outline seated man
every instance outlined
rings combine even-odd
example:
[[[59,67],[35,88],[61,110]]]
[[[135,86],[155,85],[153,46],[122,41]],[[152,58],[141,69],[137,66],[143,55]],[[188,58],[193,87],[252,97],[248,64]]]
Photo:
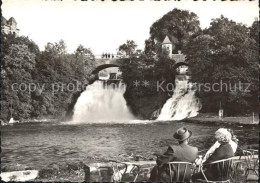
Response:
[[[220,145],[218,148],[217,147],[211,156],[202,164],[206,164],[219,160],[230,158],[234,156],[234,152],[230,144],[229,143],[231,139],[231,135],[230,132],[227,131],[227,129],[221,128],[215,132],[215,137],[218,142]],[[206,176],[208,180],[214,181],[218,181],[220,179],[220,175],[218,171],[216,166],[205,167],[205,166],[203,167],[207,169],[205,171],[204,169],[205,176]],[[202,173],[200,171],[192,176],[192,180],[195,181],[199,179],[204,179],[204,177]]]
[[[166,152],[162,155],[158,156],[157,160],[156,161],[157,165],[152,169],[151,174],[149,181],[157,182],[161,181],[162,182],[170,181],[168,165],[166,163],[175,161],[188,162],[192,163],[194,162],[196,158],[198,153],[198,148],[194,147],[188,145],[189,139],[193,133],[185,128],[179,128],[175,134],[172,136],[177,140],[178,140],[179,145],[173,145],[169,146]],[[189,181],[189,180],[191,176],[191,171],[189,167],[188,167],[186,171],[186,177],[185,181]],[[180,176],[184,170],[184,169],[183,165],[180,169]]]

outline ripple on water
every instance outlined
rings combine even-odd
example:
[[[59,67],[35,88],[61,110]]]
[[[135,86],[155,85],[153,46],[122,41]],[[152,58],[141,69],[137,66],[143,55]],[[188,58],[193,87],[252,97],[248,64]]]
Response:
[[[39,123],[39,122],[19,124],[12,127],[4,127],[1,129],[2,135],[2,166],[13,166],[17,164],[25,165],[37,169],[41,168],[49,164],[66,160],[71,161],[77,161],[81,160],[87,163],[95,161],[105,161],[117,158],[119,154],[139,154],[145,157],[152,157],[154,152],[164,152],[169,144],[176,143],[171,137],[178,127],[185,126],[193,132],[190,144],[196,146],[201,150],[209,148],[214,141],[214,132],[221,127],[231,127],[238,138],[240,146],[257,144],[258,140],[258,128],[250,126],[245,126],[242,128],[236,125],[210,124],[196,124],[184,121],[178,122],[174,121],[136,121],[132,123],[128,122],[117,123],[93,124],[69,124],[64,122],[58,123]]]

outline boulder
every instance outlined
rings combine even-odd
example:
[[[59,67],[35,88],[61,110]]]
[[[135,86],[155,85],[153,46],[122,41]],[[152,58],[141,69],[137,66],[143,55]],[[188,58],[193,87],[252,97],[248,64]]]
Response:
[[[12,181],[17,182],[22,182],[26,181],[33,180],[38,176],[39,171],[37,170],[26,170],[24,171],[18,171],[6,172],[2,172],[1,175],[1,179],[6,182]]]

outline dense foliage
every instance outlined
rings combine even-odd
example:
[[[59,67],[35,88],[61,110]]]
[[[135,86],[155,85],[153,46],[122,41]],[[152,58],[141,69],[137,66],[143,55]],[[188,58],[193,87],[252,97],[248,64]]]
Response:
[[[130,107],[133,113],[140,118],[149,119],[154,111],[160,109],[168,98],[172,95],[172,90],[170,91],[166,89],[166,83],[173,83],[175,75],[173,67],[175,62],[168,57],[163,54],[159,55],[156,59],[148,57],[144,54],[139,57],[129,58],[125,58],[121,60],[122,65],[119,67],[122,72],[122,77],[124,82],[127,86],[127,88],[124,96],[125,96],[127,103]],[[159,89],[158,85],[162,86]]]
[[[125,52],[125,55],[128,56],[132,56],[135,52],[135,48],[136,50],[137,44],[132,40],[127,40],[127,42],[121,45],[120,45],[118,50],[121,51]]]
[[[173,44],[173,53],[177,53],[178,50],[181,50],[186,46],[189,39],[193,34],[195,34],[201,30],[199,26],[199,21],[197,16],[195,13],[183,10],[176,9],[176,8],[166,14],[161,18],[151,25],[150,30],[150,38],[146,40],[145,45],[145,52],[147,55],[151,55],[154,53],[159,53],[161,48],[161,44],[165,37],[167,35]]]
[[[191,81],[197,83],[197,96],[201,99],[203,108],[201,112],[212,112],[216,114],[220,106],[224,109],[226,115],[243,115],[258,111],[258,70],[259,66],[258,61],[259,56],[258,43],[259,24],[256,20],[251,27],[247,27],[243,24],[237,23],[222,16],[212,20],[209,28],[201,30],[199,26],[198,18],[195,14],[191,12],[175,9],[165,15],[151,26],[150,33],[150,37],[146,42],[145,53],[150,59],[162,54],[161,43],[167,34],[173,44],[173,48],[175,52],[179,49],[183,51],[186,57],[191,75]],[[136,88],[127,87],[126,98],[137,113],[142,113],[141,111],[148,107],[156,109],[160,108],[167,97],[159,98],[155,98],[156,94],[151,91],[145,94],[152,94],[147,99],[144,93],[148,89],[141,89],[138,92]],[[166,66],[162,60],[152,61],[158,63],[156,67],[142,70],[137,73],[136,68],[140,67],[144,63],[145,59],[138,62],[138,66],[127,65],[129,70],[125,69],[125,71],[130,72],[129,77],[136,79],[140,79],[140,73],[149,73],[148,77],[152,80],[157,80],[158,78],[149,75],[154,72],[161,76],[167,72],[172,73],[173,77],[175,71],[170,67]],[[167,81],[174,82],[174,78]],[[136,92],[136,94],[128,92]]]
[[[221,18],[213,19],[210,27],[206,29],[201,33],[191,38],[184,50],[188,62],[190,66],[192,81],[200,84],[200,88],[198,88],[198,93],[203,102],[203,111],[210,112],[217,111],[221,102],[226,114],[242,114],[255,111],[257,113],[258,103],[257,99],[258,93],[258,41],[256,41],[256,22],[250,28],[221,16]]]
[[[2,79],[1,88],[1,119],[5,120],[9,120],[11,116],[18,120],[47,117],[54,118],[59,118],[64,116],[67,108],[73,98],[73,94],[84,90],[83,86],[84,83],[88,82],[88,77],[95,60],[94,56],[90,50],[80,45],[74,54],[68,54],[66,50],[66,43],[62,40],[55,43],[48,43],[46,46],[44,51],[40,52],[38,46],[31,40],[27,37],[16,37],[11,34],[2,34],[1,55],[2,53],[1,75]]]

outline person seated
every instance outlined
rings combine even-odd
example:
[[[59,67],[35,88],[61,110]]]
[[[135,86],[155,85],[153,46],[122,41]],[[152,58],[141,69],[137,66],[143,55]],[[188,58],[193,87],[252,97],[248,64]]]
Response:
[[[223,131],[222,130],[230,132],[231,136],[231,141],[230,139],[229,143],[231,146],[234,153],[235,154],[237,150],[238,144],[238,140],[234,134],[233,135],[233,130],[230,129],[220,128],[219,131]],[[206,153],[203,158],[202,161],[203,164],[213,153],[220,145],[220,144],[217,140],[210,148]]]
[[[208,158],[203,164],[203,165],[206,164],[216,161],[233,157],[234,156],[234,152],[230,144],[231,136],[231,134],[227,129],[221,128],[215,132],[215,137],[219,144],[220,144],[219,147],[216,148],[212,155],[208,157]],[[206,176],[208,180],[215,181],[219,181],[220,179],[220,175],[218,171],[216,166],[209,166],[211,167],[204,166],[205,170],[204,169],[205,176]],[[192,176],[192,180],[195,181],[199,179],[204,179],[204,177],[202,173],[200,171]]]
[[[170,175],[168,162],[172,162],[176,161],[187,162],[193,163],[195,160],[197,156],[198,152],[198,148],[188,145],[190,137],[192,136],[192,132],[183,126],[182,128],[179,128],[173,136],[178,142],[178,145],[173,145],[169,146],[166,152],[162,155],[158,156],[156,161],[157,165],[152,169],[151,174],[149,181],[156,182],[160,181],[163,182],[170,181]],[[191,171],[189,167],[186,170],[186,174],[185,181],[190,181],[191,175]],[[180,171],[180,175],[183,174],[184,168],[184,166],[182,166],[179,171]]]
[[[237,147],[238,143],[239,140],[238,140],[236,135],[234,135],[234,133],[232,129],[227,129],[231,133],[231,140],[237,144],[236,147]],[[235,150],[236,151],[236,149]],[[232,145],[231,146],[232,146]],[[233,147],[232,147],[233,148]],[[234,149],[233,150],[234,150]],[[235,153],[235,152],[234,152]]]

